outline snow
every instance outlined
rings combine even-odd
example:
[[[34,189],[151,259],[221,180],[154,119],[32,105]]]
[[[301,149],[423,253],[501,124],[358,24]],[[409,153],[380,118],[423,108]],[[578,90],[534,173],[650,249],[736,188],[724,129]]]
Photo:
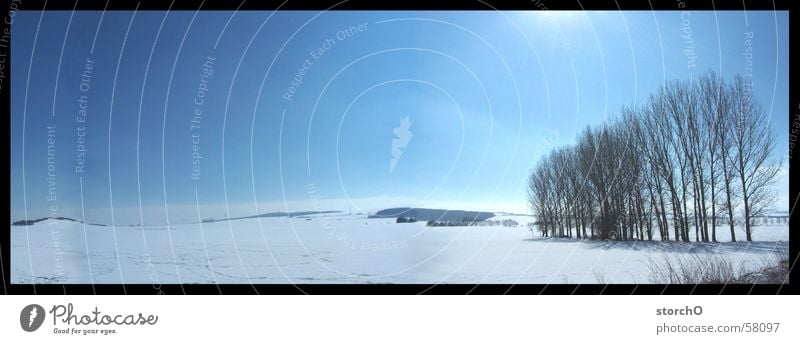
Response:
[[[31,226],[11,226],[12,283],[122,283],[149,284],[184,283],[242,283],[246,284],[291,283],[305,284],[310,283],[536,283],[649,283],[649,261],[671,257],[689,257],[696,254],[723,256],[747,268],[756,268],[774,257],[774,250],[788,251],[788,225],[758,226],[754,232],[754,243],[704,243],[584,241],[540,238],[526,227],[426,227],[424,221],[397,225],[393,219],[366,219],[364,215],[327,214],[304,217],[247,219],[222,222],[139,227],[86,225],[69,221],[44,221]],[[512,218],[522,224],[532,222],[522,216],[502,215],[492,220]],[[727,240],[726,229],[720,226],[718,233],[719,240]],[[738,238],[744,237],[739,229]]]

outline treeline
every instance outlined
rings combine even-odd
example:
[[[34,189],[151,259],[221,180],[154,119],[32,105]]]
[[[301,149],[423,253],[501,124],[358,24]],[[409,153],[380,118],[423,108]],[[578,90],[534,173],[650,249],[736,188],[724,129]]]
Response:
[[[692,230],[697,241],[717,241],[717,226],[729,230],[731,240],[736,241],[735,225],[743,225],[746,240],[750,241],[754,219],[764,214],[776,199],[772,186],[780,169],[779,162],[770,159],[775,145],[775,138],[769,127],[770,120],[753,96],[751,85],[738,75],[730,82],[710,71],[698,79],[687,81],[673,81],[664,85],[643,104],[624,108],[619,116],[599,126],[586,128],[577,138],[577,144],[555,149],[541,159],[531,172],[528,184],[528,199],[544,236],[554,236],[626,240],[668,240],[689,241]]]
[[[427,226],[434,227],[452,227],[473,226],[488,227],[492,226],[515,227],[519,226],[519,222],[511,219],[497,220],[475,220],[474,218],[464,217],[461,221],[443,220],[430,220],[427,222]]]

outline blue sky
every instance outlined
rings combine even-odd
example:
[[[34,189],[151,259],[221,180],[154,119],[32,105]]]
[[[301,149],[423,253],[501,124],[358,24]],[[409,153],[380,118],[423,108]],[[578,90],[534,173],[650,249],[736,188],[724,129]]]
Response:
[[[780,139],[774,158],[785,156],[788,112],[788,14],[767,12],[410,12],[207,12],[17,12],[12,29],[12,218],[54,215],[125,224],[194,221],[198,217],[216,217],[269,211],[327,209],[374,211],[387,206],[420,206],[525,211],[524,181],[532,164],[552,147],[570,143],[578,130],[615,115],[622,106],[644,101],[666,79],[687,79],[713,69],[728,79],[752,66],[755,95],[771,118],[771,126]],[[408,116],[410,137],[397,158],[392,152],[395,128]],[[84,173],[76,173],[79,131],[86,133]],[[788,209],[788,173],[782,174],[779,186],[780,210]],[[87,92],[80,89],[88,58],[93,66]],[[86,123],[77,122],[81,95],[87,100]],[[745,55],[748,32],[752,32],[752,56]],[[194,129],[195,111],[203,111]],[[48,145],[55,159],[48,162]]]

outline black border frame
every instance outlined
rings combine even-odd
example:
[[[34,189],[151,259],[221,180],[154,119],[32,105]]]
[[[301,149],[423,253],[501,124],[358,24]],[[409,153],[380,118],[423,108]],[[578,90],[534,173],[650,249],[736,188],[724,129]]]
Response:
[[[800,294],[800,281],[795,267],[800,257],[800,238],[795,228],[797,218],[792,211],[798,200],[798,189],[793,177],[796,169],[790,165],[789,199],[794,201],[790,208],[789,235],[790,258],[793,262],[788,285],[745,284],[727,285],[710,284],[696,285],[620,284],[584,284],[580,285],[560,284],[437,284],[218,284],[124,284],[10,284],[10,231],[0,235],[0,262],[4,294],[95,294],[99,295],[132,294],[140,295],[157,294],[376,294],[525,294],[560,295],[567,294],[588,295],[607,294],[611,295],[646,294],[683,295],[694,294],[705,295],[728,294]],[[634,1],[622,0],[460,0],[399,0],[391,1],[371,0],[248,0],[188,0],[162,1],[146,0],[82,1],[77,3],[35,0],[20,0],[18,10],[91,10],[124,10],[161,10],[184,11],[205,10],[326,10],[582,10],[759,10],[789,10],[789,37],[798,29],[792,14],[791,0],[760,1],[756,0],[727,1],[723,0],[669,0],[665,1],[647,0]],[[8,133],[10,133],[10,117],[11,47],[0,51],[0,58],[5,58],[3,88],[0,92],[0,107],[8,111]],[[793,84],[793,80],[800,80],[797,69],[789,65],[789,129],[793,127],[792,119],[800,120],[800,99]],[[7,19],[12,0],[7,1],[0,30],[10,29]],[[5,170],[9,182],[2,185],[10,200],[10,168]],[[789,62],[797,56],[789,39]],[[9,206],[4,208],[5,218],[11,222]],[[678,8],[678,2],[684,3],[686,7]],[[9,157],[11,143],[9,134]]]

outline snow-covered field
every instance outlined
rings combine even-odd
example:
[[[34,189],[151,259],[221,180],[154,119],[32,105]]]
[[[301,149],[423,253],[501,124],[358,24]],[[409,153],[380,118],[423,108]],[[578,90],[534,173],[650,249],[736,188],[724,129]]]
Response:
[[[686,244],[681,243],[586,241],[540,238],[524,227],[426,227],[424,222],[397,225],[393,219],[367,219],[359,215],[328,214],[308,217],[251,219],[222,222],[165,226],[123,227],[97,226],[68,221],[44,221],[31,226],[11,226],[11,250],[12,283],[123,283],[146,284],[187,283],[298,283],[537,283],[649,283],[649,261],[672,257],[689,257],[696,254],[723,255],[734,263],[755,268],[774,257],[774,250],[788,250],[788,226],[760,226],[754,232],[754,243]],[[720,229],[719,239],[726,240],[725,229]]]

